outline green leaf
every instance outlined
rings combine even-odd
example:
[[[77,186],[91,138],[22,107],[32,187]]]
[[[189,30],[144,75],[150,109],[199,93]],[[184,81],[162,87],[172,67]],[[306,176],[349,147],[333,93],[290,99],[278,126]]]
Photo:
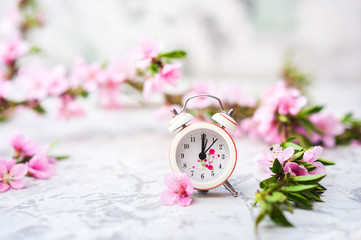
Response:
[[[269,202],[273,203],[277,202],[281,202],[280,203],[285,201],[286,199],[287,201],[287,197],[283,194],[280,192],[273,192],[271,196],[266,196],[265,199]]]
[[[265,203],[264,200],[260,200],[260,211],[256,219],[256,224],[255,222],[256,227],[257,227],[259,223],[263,220],[267,213],[267,209],[268,209],[266,201]]]
[[[291,203],[289,202],[291,201],[286,200],[284,203],[284,205],[289,212],[293,213],[293,208]]]
[[[299,182],[303,183],[306,182],[318,182],[327,175],[325,174],[322,174],[318,175],[312,175],[300,176],[290,177],[290,181]],[[308,185],[310,186],[314,186],[318,187],[318,185]],[[298,186],[300,186],[299,184]]]
[[[297,132],[295,132],[296,137],[302,147],[308,147],[312,145],[310,141],[303,135]]]
[[[174,50],[176,51],[167,52],[159,54],[158,57],[160,58],[164,57],[165,58],[184,58],[188,55],[187,54],[185,51],[181,50]]]
[[[306,209],[312,210],[312,205],[310,201],[307,198],[300,194],[296,193],[290,193],[288,196],[288,200],[292,201],[298,205]]]
[[[316,169],[315,165],[309,162],[302,161],[298,161],[297,164],[299,165],[303,165],[307,170],[308,171],[314,171],[312,170]]]
[[[71,156],[67,155],[61,155],[57,156],[50,156],[48,157],[55,158],[58,160],[62,160],[67,159]]]
[[[271,169],[273,173],[277,174],[281,173],[282,169],[282,166],[278,160],[279,159],[275,159],[275,160]]]
[[[289,118],[288,120],[287,116],[283,115],[278,115],[278,119],[280,122],[287,123],[289,122]]]
[[[306,130],[309,136],[312,136],[312,133],[313,131],[321,135],[323,135],[323,132],[319,129],[309,120],[303,117],[298,117],[297,119],[300,125],[302,125]]]
[[[320,112],[323,108],[323,106],[308,106],[310,107],[306,107],[301,110],[297,115],[302,116],[304,115],[308,116],[314,113],[316,113]]]
[[[325,160],[320,158],[317,160],[315,160],[322,163],[322,164],[326,166],[329,165],[335,165],[335,163],[331,161]]]
[[[301,146],[296,144],[292,142],[287,142],[287,141],[283,143],[280,145],[284,148],[291,147],[293,147],[295,151],[302,151],[303,149]]]
[[[302,159],[304,153],[303,149],[302,151],[300,151],[296,153],[292,156],[291,161],[294,161]]]
[[[37,105],[31,108],[34,110],[34,111],[40,114],[45,114],[46,112],[46,111],[42,106],[38,104],[39,105]]]
[[[262,188],[262,189],[269,186],[274,183],[276,182],[276,178],[272,176],[273,177],[271,177],[260,182],[260,188]]]
[[[150,65],[150,69],[152,74],[153,75],[159,72],[159,70],[160,70],[158,65],[153,63]]]
[[[301,192],[313,189],[319,186],[314,184],[312,185],[295,185],[281,188],[282,191],[291,193],[300,192]]]
[[[53,149],[59,142],[59,140],[56,140],[52,142],[49,147],[49,151]]]
[[[310,199],[320,202],[324,202],[323,201],[318,195],[316,192],[314,193],[311,191],[306,191],[308,192],[303,192],[302,195],[307,198]]]
[[[297,137],[289,137],[283,142],[293,142],[296,138]]]
[[[275,204],[273,204],[271,213],[270,214],[271,219],[278,225],[283,226],[293,226],[287,219],[284,215],[279,207]]]

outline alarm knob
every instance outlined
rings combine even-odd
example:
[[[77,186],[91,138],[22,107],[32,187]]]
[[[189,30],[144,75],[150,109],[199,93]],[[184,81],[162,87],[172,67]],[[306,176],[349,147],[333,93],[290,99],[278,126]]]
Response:
[[[232,131],[233,132],[235,132],[237,128],[237,124],[235,120],[229,115],[222,112],[218,113],[217,113],[212,116],[212,119],[219,124]]]
[[[183,112],[179,114],[174,116],[171,120],[168,125],[168,128],[169,132],[172,132],[183,126],[189,122],[193,119],[193,116],[191,114],[184,112]]]

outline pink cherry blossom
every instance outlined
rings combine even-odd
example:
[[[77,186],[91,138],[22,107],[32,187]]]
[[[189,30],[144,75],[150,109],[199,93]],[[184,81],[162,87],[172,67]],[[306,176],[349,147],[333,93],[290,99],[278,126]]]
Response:
[[[69,87],[69,83],[67,79],[66,78],[66,70],[64,66],[59,66],[61,65],[54,67],[51,71],[51,73],[49,77],[49,84],[47,84],[48,89],[47,91],[49,95],[55,96],[59,96],[65,92]]]
[[[253,138],[260,138],[264,141],[270,144],[274,144],[282,141],[280,134],[278,130],[278,127],[275,122],[275,115],[274,111],[270,108],[266,106],[260,106],[255,112],[252,118],[242,121],[241,126],[242,130],[247,133]]]
[[[4,160],[6,159],[0,158],[0,192],[4,192],[6,191],[10,188],[16,189],[20,189],[24,188],[24,183],[21,178],[25,176],[28,170],[28,167],[24,164],[16,164],[16,160],[14,159],[13,159],[9,161]]]
[[[307,151],[303,154],[303,158],[302,161],[304,161],[312,163],[312,164],[317,168],[307,173],[311,175],[320,174],[325,174],[326,172],[326,167],[320,162],[316,162],[317,159],[319,159],[323,150],[323,148],[319,146],[316,146],[311,149]]]
[[[121,84],[128,80],[132,80],[136,74],[136,70],[132,63],[128,61],[122,60],[123,61],[113,60],[98,78],[98,97],[101,104],[104,108],[111,109],[117,109],[121,108]]]
[[[177,80],[183,76],[182,72],[178,69],[183,65],[180,63],[175,63],[173,64],[168,64],[164,65],[160,72],[160,79],[166,83],[174,87],[176,87],[177,83]]]
[[[147,38],[143,38],[140,42],[140,43],[137,50],[139,51],[139,55],[140,59],[150,59],[154,58],[158,56],[162,48],[162,43],[158,41],[153,41]]]
[[[313,163],[314,162],[318,159],[319,159],[323,150],[324,149],[320,146],[316,146],[311,149],[305,152],[304,152],[302,161],[305,161]]]
[[[163,88],[164,83],[165,82],[161,81],[159,74],[157,74],[153,77],[149,78],[145,80],[143,87],[143,96],[146,101],[148,101],[150,100],[153,93],[161,91]]]
[[[320,141],[327,147],[334,147],[336,143],[336,141],[335,137],[343,133],[345,129],[342,123],[335,119],[335,117],[331,114],[325,114],[315,113],[310,116],[310,121],[319,129],[320,129],[323,134],[322,136],[316,133],[313,133],[311,140],[314,144]]]
[[[64,94],[60,99],[60,106],[58,110],[58,117],[61,118],[69,119],[73,117],[81,117],[85,116],[85,112],[81,107],[74,99],[75,98],[68,94]]]
[[[18,131],[17,131],[10,135],[8,139],[11,146],[14,148],[15,152],[15,157],[24,156],[31,156],[35,154],[39,147],[39,145],[37,143],[30,139],[26,138],[25,137],[23,134]]]
[[[272,166],[275,159],[279,159],[277,160],[282,164],[286,161],[291,158],[294,153],[294,149],[293,147],[289,147],[284,149],[278,144],[275,144],[272,150],[265,150],[264,153],[264,159],[259,160],[258,162],[262,165],[268,166]]]
[[[284,171],[285,173],[288,172],[292,175],[290,176],[301,176],[308,175],[307,169],[302,165],[298,165],[297,163],[293,162],[287,162],[284,167]]]
[[[164,190],[161,195],[161,202],[166,205],[173,205],[177,201],[180,206],[187,206],[191,203],[192,199],[189,197],[193,192],[193,186],[191,181],[189,177],[186,173],[179,175],[172,173],[168,173],[170,174],[165,175],[165,183],[168,188],[169,189]]]
[[[72,67],[70,74],[69,73],[70,86],[74,88],[81,87],[85,89],[87,91],[94,91],[96,88],[100,78],[101,78],[102,74],[104,74],[100,63],[96,62],[89,64],[86,61],[83,57],[79,56],[75,59],[75,61]]]
[[[19,70],[18,78],[16,79],[17,83],[21,88],[24,92],[24,96],[23,96],[25,100],[31,100],[35,99],[39,100],[43,99],[49,95],[50,84],[50,80],[52,77],[52,72],[47,68],[43,66],[37,65],[33,65],[24,67]]]
[[[15,60],[27,53],[29,49],[29,45],[18,36],[15,36],[2,43],[0,46],[0,62],[4,63],[4,64],[8,65],[12,64]]]
[[[277,110],[279,114],[284,115],[290,114],[291,115],[295,115],[306,105],[307,101],[305,97],[300,95],[300,92],[296,89],[292,88],[288,88],[284,81],[279,81],[272,86],[267,90],[265,92],[262,96],[261,105],[266,106],[276,111]]]
[[[27,164],[29,173],[34,177],[40,179],[47,179],[54,175],[56,170],[55,166],[53,163],[53,158],[49,158],[45,155],[40,153],[31,158],[26,164]]]
[[[191,90],[183,97],[183,102],[184,102],[190,97],[201,94],[212,94],[216,93],[214,84],[210,81],[205,81],[195,80],[193,83]],[[217,103],[213,99],[206,97],[200,97],[198,98],[192,99],[192,100],[188,102],[187,107],[191,109],[205,108],[211,105]]]

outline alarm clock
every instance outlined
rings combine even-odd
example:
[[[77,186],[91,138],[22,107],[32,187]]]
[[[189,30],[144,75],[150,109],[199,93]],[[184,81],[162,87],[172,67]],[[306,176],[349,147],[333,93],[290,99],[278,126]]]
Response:
[[[171,110],[173,117],[168,126],[170,132],[178,131],[171,144],[169,154],[169,160],[172,171],[179,174],[186,173],[190,178],[193,184],[194,188],[200,191],[207,191],[223,184],[227,190],[231,192],[234,197],[239,195],[227,180],[233,172],[237,162],[237,153],[236,146],[232,138],[226,129],[236,132],[237,126],[236,122],[232,117],[234,111],[231,109],[228,113],[224,110],[223,105],[220,99],[214,96],[206,94],[191,96],[185,102],[182,109],[179,113],[174,109]],[[215,114],[211,117],[217,124],[209,122],[199,122],[188,124],[193,118],[191,114],[186,112],[187,103],[194,98],[206,98],[204,97],[212,98],[218,101],[220,106],[221,112]]]

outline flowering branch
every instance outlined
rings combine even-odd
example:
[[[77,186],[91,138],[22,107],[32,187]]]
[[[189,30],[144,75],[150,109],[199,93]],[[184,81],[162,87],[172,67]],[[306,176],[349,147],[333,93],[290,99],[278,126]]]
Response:
[[[257,191],[254,206],[259,205],[260,210],[255,222],[256,231],[259,223],[268,215],[274,223],[281,226],[293,226],[287,219],[283,212],[288,211],[293,213],[293,207],[300,207],[306,209],[311,210],[313,201],[323,202],[320,196],[326,189],[319,183],[326,175],[326,170],[324,165],[332,165],[334,163],[321,159],[322,147],[318,146],[306,149],[292,142],[296,138],[290,138],[281,144],[277,144],[264,152],[264,159],[260,160],[261,164],[269,167],[272,176],[260,182],[261,191]]]

